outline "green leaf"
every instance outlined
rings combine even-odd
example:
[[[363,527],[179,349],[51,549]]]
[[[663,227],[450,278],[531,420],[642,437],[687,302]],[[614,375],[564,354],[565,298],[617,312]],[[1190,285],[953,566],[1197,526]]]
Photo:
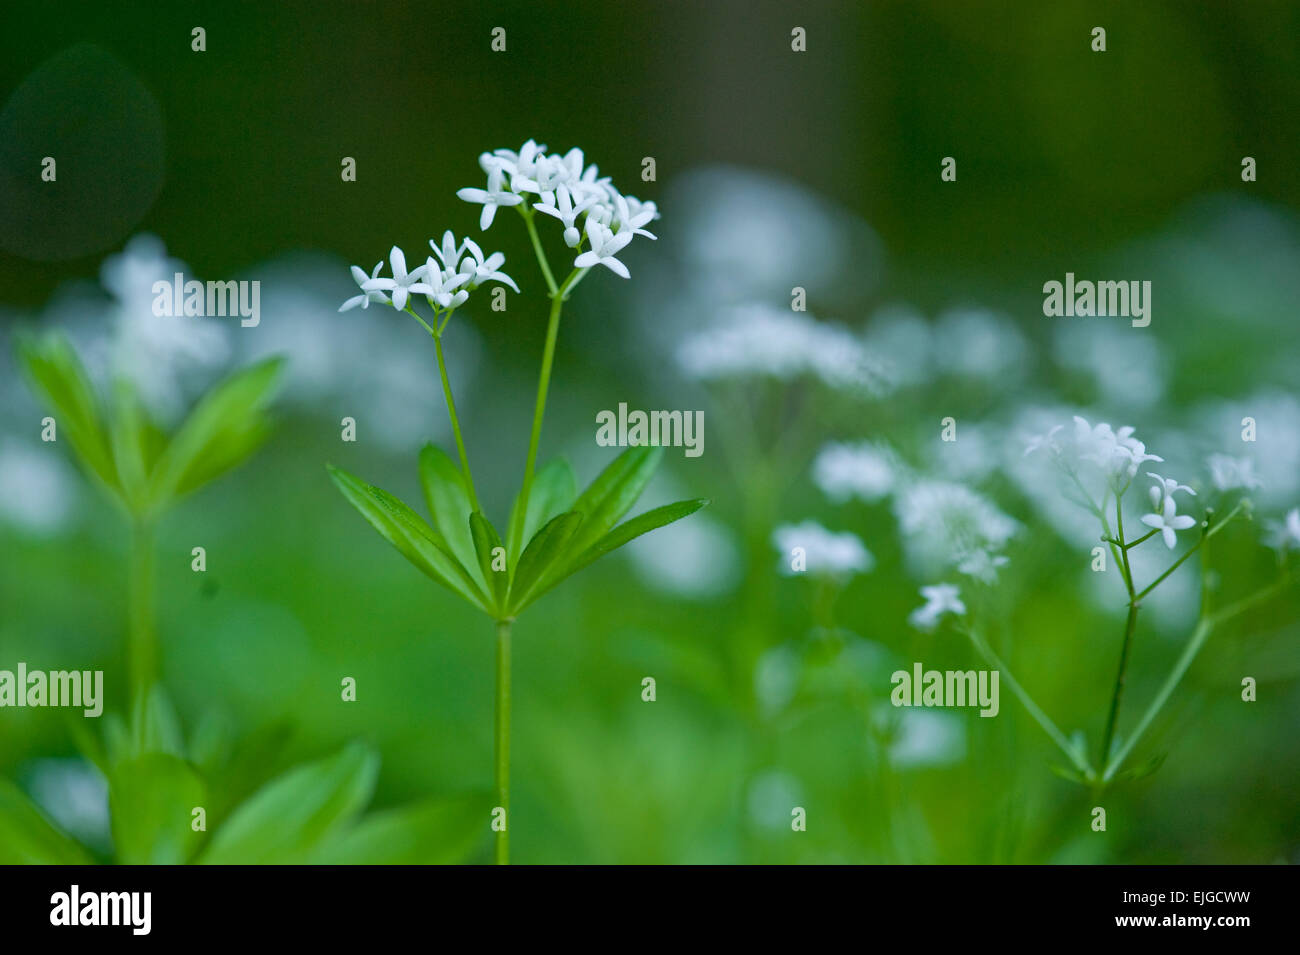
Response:
[[[19,359],[32,388],[45,402],[54,414],[58,436],[66,437],[85,470],[116,495],[122,492],[96,397],[83,367],[71,345],[62,334],[52,334],[42,339],[22,338],[19,345]]]
[[[584,516],[574,510],[560,515],[546,524],[529,543],[520,558],[510,590],[510,613],[515,614],[533,598],[534,592],[542,582],[546,574],[570,553],[570,543],[584,523]]]
[[[257,449],[269,433],[270,426],[265,414],[284,365],[283,359],[273,358],[261,362],[233,374],[210,390],[199,402],[159,458],[150,480],[149,495],[152,504],[158,505],[191,492],[241,463]]]
[[[369,815],[350,828],[322,844],[308,859],[310,864],[341,865],[451,864],[463,862],[487,834],[488,800],[484,797],[466,797],[453,800],[431,801]]]
[[[584,515],[584,524],[570,545],[575,554],[581,554],[603,537],[635,503],[661,461],[663,453],[663,447],[636,446],[630,447],[617,457],[574,502],[572,509]]]
[[[165,753],[151,752],[122,761],[114,767],[109,786],[110,815],[117,861],[123,864],[181,864],[191,859],[205,834],[192,830],[193,809],[207,805],[205,785],[193,768],[182,759]]]
[[[510,520],[511,531],[517,522],[524,522],[518,538],[521,542],[530,541],[538,529],[556,516],[571,509],[577,494],[576,478],[568,462],[560,457],[549,462],[535,473],[530,490],[526,516],[520,513],[522,490],[516,497]],[[519,555],[511,555],[514,559]]]
[[[365,807],[372,795],[379,767],[379,756],[365,746],[352,744],[333,757],[295,768],[274,780],[234,810],[229,820],[219,827],[207,849],[198,860],[204,864],[276,864],[302,862],[323,843],[343,830]]]
[[[159,753],[179,757],[184,756],[184,743],[179,718],[168,696],[161,686],[155,684],[146,695],[135,700],[131,713],[129,755],[137,757],[153,753]]]
[[[462,472],[446,453],[431,443],[422,448],[419,457],[419,473],[426,501],[433,524],[459,562],[466,567],[485,593],[491,589],[490,579],[479,577],[479,566],[469,524],[472,508]]]
[[[1127,781],[1135,781],[1155,773],[1163,764],[1167,758],[1167,754],[1160,754],[1122,770],[1115,774],[1112,780],[1116,783]]]
[[[709,503],[708,499],[693,499],[662,506],[643,513],[617,526],[588,549],[571,557],[569,561],[556,565],[526,603],[531,603],[562,581],[596,560],[636,538],[658,528],[682,519],[694,513]]]
[[[494,611],[504,608],[505,601],[509,586],[509,569],[508,564],[500,570],[493,570],[493,551],[503,545],[496,530],[480,512],[476,511],[469,518],[470,530],[477,556],[479,570],[491,588],[492,602]]]
[[[361,480],[341,469],[327,465],[331,478],[349,501],[383,537],[419,569],[432,579],[447,587],[474,605],[490,613],[487,597],[477,582],[454,555],[443,538],[407,506],[394,496]]]
[[[89,864],[94,861],[81,846],[54,826],[40,809],[15,785],[7,779],[0,778],[0,865],[35,864]]]

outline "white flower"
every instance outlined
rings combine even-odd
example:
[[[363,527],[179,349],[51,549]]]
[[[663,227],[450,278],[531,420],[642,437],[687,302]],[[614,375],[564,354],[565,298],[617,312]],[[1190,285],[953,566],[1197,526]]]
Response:
[[[625,227],[616,234],[590,216],[586,222],[586,233],[591,242],[591,249],[580,254],[575,260],[574,265],[578,268],[591,268],[597,265],[603,265],[624,278],[630,278],[630,274],[626,266],[614,257],[632,241],[633,233]]]
[[[363,289],[362,293],[347,300],[337,311],[347,311],[359,306],[366,309],[372,300],[385,304],[391,304],[389,297],[379,290],[363,290],[366,283],[376,278],[383,265],[382,260],[376,264],[370,276],[358,266],[351,266],[351,273],[358,286]]]
[[[990,585],[996,581],[998,569],[1009,564],[1009,558],[1004,555],[991,554],[988,550],[980,548],[971,552],[957,564],[957,570],[961,573],[979,580]]]
[[[444,309],[458,307],[468,299],[468,291],[460,287],[469,281],[470,275],[459,273],[453,268],[444,269],[439,267],[439,263],[431,255],[423,267],[427,280],[425,291],[431,304]]]
[[[473,240],[466,238],[462,244],[470,256],[463,259],[459,267],[459,274],[469,276],[469,288],[474,289],[488,281],[496,281],[509,286],[518,294],[519,290],[513,279],[499,271],[505,260],[505,255],[500,252],[495,252],[485,258],[481,249]]]
[[[869,442],[854,445],[838,443],[827,444],[819,452],[813,464],[813,480],[831,500],[842,502],[854,496],[869,502],[876,501],[890,492],[895,484],[895,464],[892,452]]]
[[[1057,424],[1044,434],[1029,436],[1024,453],[1025,457],[1042,447],[1054,451],[1060,451],[1059,445],[1054,438],[1065,426]]]
[[[1286,515],[1283,522],[1268,522],[1268,546],[1284,553],[1288,550],[1293,549],[1300,550],[1300,508],[1293,508]]]
[[[468,202],[483,204],[480,220],[480,229],[486,231],[493,222],[497,208],[503,206],[508,207],[518,205],[524,201],[522,196],[502,189],[505,174],[503,168],[498,165],[488,169],[488,181],[486,190],[475,188],[463,188],[457,191],[458,198]]]
[[[785,382],[808,374],[833,388],[879,394],[885,386],[880,363],[858,338],[841,325],[817,321],[808,315],[758,302],[731,308],[723,321],[686,337],[677,347],[676,361],[688,377],[708,381],[765,375]]]
[[[1170,550],[1176,546],[1176,531],[1188,529],[1195,525],[1195,519],[1189,516],[1176,514],[1176,504],[1172,495],[1164,498],[1163,508],[1160,514],[1146,514],[1141,519],[1142,523],[1148,526],[1161,531],[1165,544]]]
[[[1165,478],[1153,472],[1147,472],[1148,476],[1154,478],[1158,483],[1151,487],[1149,492],[1153,507],[1157,509],[1161,508],[1163,499],[1170,497],[1177,491],[1185,491],[1196,497],[1196,493],[1192,488],[1178,483],[1175,479]]]
[[[957,586],[948,583],[920,587],[920,593],[927,603],[916,609],[909,615],[908,620],[913,627],[923,631],[933,631],[944,615],[949,613],[959,616],[965,615],[966,607],[960,598],[960,592]]]
[[[404,254],[400,248],[393,246],[390,253],[390,262],[393,273],[393,278],[384,278],[374,277],[362,283],[361,287],[364,292],[383,291],[390,293],[392,306],[399,311],[405,309],[410,295],[414,293],[432,294],[433,289],[422,281],[425,273],[425,267],[421,266],[411,273],[407,272]]]
[[[1263,484],[1255,473],[1254,462],[1247,458],[1236,458],[1222,454],[1213,454],[1208,460],[1212,483],[1220,492],[1238,489],[1251,490],[1259,489]]]
[[[798,573],[792,565],[796,558],[796,549],[802,552],[805,568],[812,573],[836,575],[868,572],[874,565],[874,559],[861,540],[850,532],[834,533],[812,520],[796,525],[780,525],[773,532],[773,545],[782,554],[779,566],[784,575]]]
[[[941,568],[966,561],[976,550],[1000,551],[1019,528],[1019,524],[982,495],[965,485],[954,482],[924,479],[906,485],[895,494],[894,510],[909,558],[919,572],[936,572]]]
[[[516,193],[525,192],[540,193],[535,177],[538,158],[545,153],[546,146],[529,139],[521,148],[518,153],[504,149],[495,149],[494,154],[501,162],[501,168],[510,173],[510,189]]]
[[[634,235],[644,236],[653,240],[658,237],[641,227],[659,217],[657,208],[653,202],[642,203],[634,197],[613,194],[615,217],[619,232],[630,231]]]
[[[581,234],[575,224],[576,218],[595,204],[596,198],[590,195],[582,199],[575,204],[569,187],[565,184],[561,184],[547,197],[547,201],[534,204],[533,209],[559,219],[565,227],[564,242],[571,248],[577,247],[581,241]]]

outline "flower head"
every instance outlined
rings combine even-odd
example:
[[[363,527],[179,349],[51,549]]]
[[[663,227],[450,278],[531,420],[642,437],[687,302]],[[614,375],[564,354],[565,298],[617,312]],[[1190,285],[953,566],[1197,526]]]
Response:
[[[775,547],[783,555],[780,564],[781,572],[788,575],[799,572],[792,565],[791,555],[801,552],[805,569],[812,574],[843,575],[868,572],[875,564],[874,558],[857,536],[849,532],[834,533],[812,520],[796,525],[780,525],[774,530],[772,540]]]
[[[1196,522],[1193,517],[1176,514],[1176,504],[1173,496],[1169,495],[1164,498],[1161,512],[1144,515],[1141,519],[1142,523],[1160,531],[1167,547],[1172,550],[1177,544],[1176,531],[1188,529],[1194,526]]]
[[[1165,478],[1153,472],[1147,472],[1148,476],[1154,478],[1157,483],[1151,487],[1149,492],[1153,507],[1158,510],[1162,507],[1162,503],[1165,498],[1170,497],[1177,491],[1185,491],[1195,497],[1196,492],[1188,486],[1178,483],[1175,479]]]
[[[913,611],[908,618],[909,623],[917,629],[928,632],[934,630],[945,613],[961,616],[966,614],[966,607],[960,598],[959,588],[951,584],[937,584],[920,588],[920,593],[927,603]]]
[[[365,290],[365,285],[372,279],[376,279],[383,265],[382,259],[369,275],[362,269],[356,265],[351,266],[351,273],[358,286],[362,289],[362,293],[349,299],[339,308],[340,312],[347,311],[359,306],[365,310],[372,300],[385,304],[391,304],[389,297],[380,289]]]
[[[1268,522],[1268,545],[1283,554],[1289,550],[1300,550],[1300,508],[1292,508],[1281,522]]]
[[[423,281],[427,267],[421,266],[408,274],[403,250],[393,245],[390,254],[390,262],[393,274],[392,278],[380,278],[377,274],[360,285],[364,292],[380,291],[387,292],[391,297],[391,303],[396,310],[404,310],[411,294],[417,293],[432,294],[432,288]]]

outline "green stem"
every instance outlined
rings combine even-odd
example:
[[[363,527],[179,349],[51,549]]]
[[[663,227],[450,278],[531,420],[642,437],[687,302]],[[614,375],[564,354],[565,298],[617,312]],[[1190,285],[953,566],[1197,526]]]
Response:
[[[524,208],[521,204],[520,208],[530,240],[551,296],[558,294],[558,289],[547,259],[541,245],[534,221],[535,213],[530,210],[524,212]]]
[[[441,346],[441,337],[437,334],[433,334],[441,379],[448,411],[467,487],[468,494],[472,508],[476,511],[480,510],[467,454],[465,447],[446,368],[443,350]]]
[[[154,542],[152,525],[148,519],[137,516],[132,522],[128,582],[128,674],[132,701],[143,698],[157,679],[159,665],[154,602]]]
[[[497,621],[495,713],[495,788],[497,804],[504,812],[504,827],[497,835],[495,858],[497,865],[509,864],[509,828],[510,824],[509,791],[511,690],[511,621]]]
[[[1001,672],[1004,679],[1025,708],[1045,732],[1062,751],[1076,768],[1087,778],[1093,778],[1093,769],[1081,755],[1077,753],[1063,733],[1014,678],[1006,664],[1002,662],[995,652],[972,630],[965,630],[968,636],[978,651],[996,668]]]
[[[1244,503],[1240,502],[1222,520],[1217,522],[1185,553],[1147,587],[1139,593],[1134,599],[1139,601],[1153,590],[1176,570],[1215,534],[1228,524],[1243,507]]]
[[[1103,738],[1098,765],[1105,766],[1109,757],[1126,679],[1126,675],[1139,604],[1130,602],[1128,610],[1119,666]]]

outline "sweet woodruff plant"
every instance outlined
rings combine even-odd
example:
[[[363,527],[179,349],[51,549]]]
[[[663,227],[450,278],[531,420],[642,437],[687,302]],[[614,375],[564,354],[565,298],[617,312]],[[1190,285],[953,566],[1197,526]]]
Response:
[[[480,228],[487,231],[501,209],[523,222],[551,302],[533,417],[520,488],[502,535],[481,508],[446,366],[442,338],[455,312],[485,283],[519,288],[501,269],[506,259],[499,251],[488,255],[469,237],[458,242],[450,231],[429,243],[432,254],[414,268],[400,248],[392,247],[387,277],[382,260],[371,272],[351,268],[360,290],[340,310],[384,304],[413,317],[432,338],[456,448],[456,460],[430,443],[419,454],[419,470],[430,522],[394,496],[339,469],[328,469],[339,489],[381,535],[420,570],[490,617],[496,628],[495,775],[497,814],[496,861],[508,863],[511,631],[518,616],[544,594],[592,562],[646,532],[688,516],[707,502],[691,499],[660,507],[619,524],[649,481],[661,458],[661,448],[637,445],[624,451],[579,495],[572,469],[561,459],[537,468],[538,450],[563,305],[591,270],[601,266],[626,279],[631,275],[619,257],[635,237],[656,238],[644,228],[659,215],[654,204],[621,194],[576,148],[560,156],[529,139],[517,152],[503,149],[480,155],[479,163],[487,177],[485,188],[461,188],[459,198],[482,206]],[[539,234],[538,221],[550,226],[553,220],[562,230],[562,239],[572,259],[568,274],[557,281]]]

